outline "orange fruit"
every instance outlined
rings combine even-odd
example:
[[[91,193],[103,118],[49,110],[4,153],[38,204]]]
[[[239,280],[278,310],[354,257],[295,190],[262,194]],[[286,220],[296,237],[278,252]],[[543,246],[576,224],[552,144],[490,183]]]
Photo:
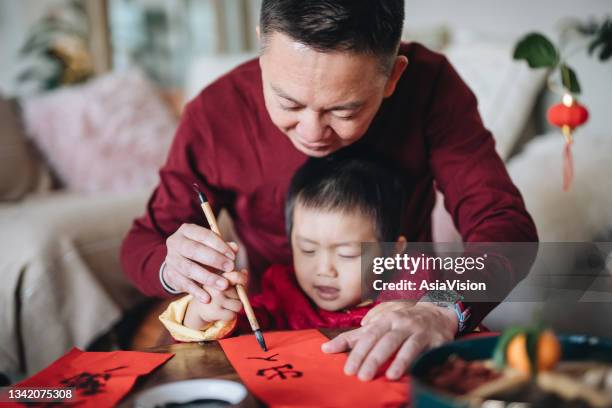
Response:
[[[538,371],[548,371],[554,368],[561,357],[561,346],[558,340],[552,331],[546,330],[541,333],[538,342],[537,360],[538,362]]]
[[[537,348],[536,352],[537,358],[537,371],[548,371],[554,368],[561,356],[561,347],[559,341],[551,330],[546,330],[541,332],[537,341]],[[527,337],[526,333],[519,333],[510,342],[507,347],[506,354],[508,365],[526,375],[531,375],[531,363],[527,349]]]
[[[506,351],[507,355],[507,364],[525,375],[531,375],[531,365],[527,350],[526,341],[526,333],[519,333],[509,343]]]

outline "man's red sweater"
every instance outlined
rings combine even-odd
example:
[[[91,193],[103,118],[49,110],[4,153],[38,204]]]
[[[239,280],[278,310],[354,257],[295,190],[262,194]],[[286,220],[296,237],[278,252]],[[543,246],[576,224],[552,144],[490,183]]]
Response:
[[[168,297],[159,281],[158,271],[166,255],[165,239],[185,223],[206,224],[191,186],[195,181],[202,187],[215,212],[226,207],[235,222],[235,228],[247,251],[253,290],[257,291],[263,273],[271,264],[291,264],[291,252],[285,232],[284,201],[289,182],[296,169],[307,159],[272,122],[264,104],[260,66],[257,60],[251,60],[231,71],[206,88],[187,105],[166,162],[159,172],[160,180],[149,201],[144,215],[135,221],[122,246],[121,259],[125,273],[145,295]],[[519,192],[510,180],[503,163],[495,151],[492,135],[484,127],[478,111],[476,98],[444,57],[417,44],[402,44],[400,51],[410,61],[393,95],[385,100],[366,134],[356,143],[395,166],[411,192],[407,205],[402,230],[408,241],[431,241],[431,213],[435,202],[434,181],[445,197],[445,204],[465,242],[514,242],[537,241],[537,233]],[[484,303],[472,305],[471,326],[476,324],[497,304]],[[516,284],[528,272],[527,268],[513,268],[502,280]]]

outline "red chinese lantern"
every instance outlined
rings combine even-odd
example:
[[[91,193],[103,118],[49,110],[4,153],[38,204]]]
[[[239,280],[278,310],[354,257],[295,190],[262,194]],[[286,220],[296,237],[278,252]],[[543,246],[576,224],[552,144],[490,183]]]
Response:
[[[565,94],[562,99],[562,103],[553,105],[548,111],[548,121],[552,124],[560,128],[565,138],[563,177],[563,190],[567,191],[571,184],[573,177],[573,163],[571,149],[573,142],[573,131],[578,127],[584,124],[588,119],[589,115],[588,111],[583,105],[579,104],[573,96],[569,94]]]

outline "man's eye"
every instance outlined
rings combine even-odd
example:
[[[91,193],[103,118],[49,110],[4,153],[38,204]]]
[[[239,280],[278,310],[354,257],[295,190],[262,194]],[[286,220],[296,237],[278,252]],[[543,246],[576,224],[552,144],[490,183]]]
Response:
[[[347,115],[343,116],[337,115],[333,115],[337,118],[341,120],[349,121],[354,119],[355,117],[355,115]]]
[[[360,111],[348,110],[339,110],[335,111],[331,111],[331,112],[335,118],[342,120],[346,120],[347,121],[352,120],[356,118],[359,112]]]
[[[293,105],[289,106],[283,105],[281,103],[281,109],[288,111],[297,111],[301,109],[301,108],[302,107]]]

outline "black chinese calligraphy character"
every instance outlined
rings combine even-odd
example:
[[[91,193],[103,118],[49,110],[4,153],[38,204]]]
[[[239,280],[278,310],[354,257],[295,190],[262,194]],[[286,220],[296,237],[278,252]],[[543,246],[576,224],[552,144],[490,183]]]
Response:
[[[107,382],[112,376],[111,372],[128,367],[128,366],[122,366],[106,370],[102,373],[97,373],[83,372],[69,378],[61,380],[60,384],[69,387],[74,387],[82,395],[95,395],[101,392],[103,392]]]
[[[273,359],[279,355],[278,353],[267,357],[247,357],[247,359],[254,359],[267,361],[271,362],[275,362],[279,360],[275,359]]]
[[[293,370],[293,366],[290,364],[285,364],[285,365],[266,368],[258,370],[256,374],[258,376],[264,376],[266,379],[271,380],[277,377],[283,380],[287,379],[289,374],[293,378],[297,378],[302,377],[303,373],[297,370]],[[267,371],[272,371],[272,374],[269,376],[265,375]]]

